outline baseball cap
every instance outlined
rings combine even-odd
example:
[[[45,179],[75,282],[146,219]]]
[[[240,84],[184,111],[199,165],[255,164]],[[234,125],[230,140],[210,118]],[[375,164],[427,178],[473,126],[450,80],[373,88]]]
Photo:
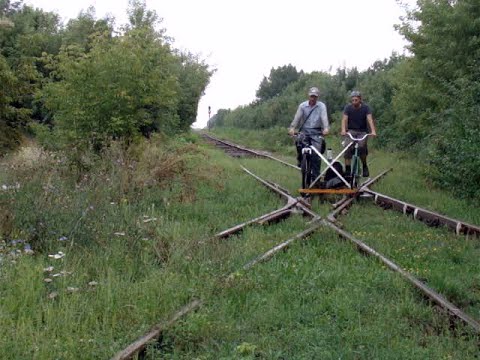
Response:
[[[316,87],[311,87],[309,90],[308,95],[311,96],[313,95],[318,97],[320,92],[319,93],[319,89]]]

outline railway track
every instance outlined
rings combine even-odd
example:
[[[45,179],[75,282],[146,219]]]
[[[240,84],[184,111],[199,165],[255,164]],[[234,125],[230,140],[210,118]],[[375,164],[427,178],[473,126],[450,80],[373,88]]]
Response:
[[[271,181],[263,179],[246,168],[242,167],[244,171],[285,201],[285,205],[275,210],[217,233],[214,238],[218,240],[227,238],[242,231],[249,226],[270,224],[300,213],[309,220],[306,229],[300,233],[282,242],[243,265],[239,271],[247,271],[259,264],[270,260],[280,252],[284,251],[296,241],[306,238],[320,228],[327,228],[336,233],[342,238],[351,242],[361,252],[377,259],[389,269],[395,272],[419,291],[433,304],[441,308],[451,319],[465,323],[478,335],[480,335],[480,322],[467,314],[447,298],[407,271],[393,261],[355,237],[349,232],[340,227],[337,219],[347,209],[355,204],[356,199],[363,194],[367,194],[372,201],[383,208],[395,210],[433,227],[443,226],[459,235],[465,235],[475,237],[480,237],[480,227],[433,212],[403,201],[373,191],[369,188],[387,174],[391,170],[386,170],[374,178],[363,183],[356,194],[344,197],[333,205],[334,209],[326,217],[322,217],[311,209],[310,204],[301,197],[295,197],[279,185]],[[168,320],[157,325],[148,333],[136,341],[124,350],[116,354],[113,359],[117,360],[133,358],[143,351],[149,343],[159,338],[164,330],[175,323],[179,319],[202,306],[202,300],[194,299],[178,311]],[[210,135],[202,134],[205,139],[233,157],[260,157],[276,161],[288,166],[298,169],[298,167],[270,155],[215,138]],[[224,277],[231,280],[238,271]]]
[[[212,136],[202,132],[201,136],[208,142],[213,144],[224,151],[229,155],[236,158],[243,157],[257,157],[269,159],[279,162],[287,166],[300,170],[298,166],[294,165],[282,160],[272,156],[268,153],[250,149],[244,147]]]

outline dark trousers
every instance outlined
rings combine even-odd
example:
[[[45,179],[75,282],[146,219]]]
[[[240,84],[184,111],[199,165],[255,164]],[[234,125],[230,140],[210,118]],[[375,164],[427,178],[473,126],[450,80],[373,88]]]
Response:
[[[326,146],[324,139],[320,136],[311,135],[307,137],[307,141],[300,141],[296,143],[297,154],[297,158],[298,166],[301,167],[302,153],[302,147],[309,144],[313,145],[322,155],[325,151]],[[321,159],[316,153],[312,151],[311,158],[312,174],[315,180],[319,176],[321,167]]]

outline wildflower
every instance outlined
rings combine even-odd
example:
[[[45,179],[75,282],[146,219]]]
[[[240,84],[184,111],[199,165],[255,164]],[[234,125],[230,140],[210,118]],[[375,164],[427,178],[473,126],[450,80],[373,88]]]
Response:
[[[25,243],[25,240],[21,239],[17,239],[19,240],[13,240],[11,241],[11,245],[14,245],[12,246],[19,244]]]
[[[34,251],[32,249],[30,244],[26,243],[24,246],[24,253],[28,255],[33,255],[34,253]]]
[[[48,255],[49,258],[58,259],[60,259],[64,257],[65,255],[66,254],[61,251],[60,251],[56,254],[52,255]]]

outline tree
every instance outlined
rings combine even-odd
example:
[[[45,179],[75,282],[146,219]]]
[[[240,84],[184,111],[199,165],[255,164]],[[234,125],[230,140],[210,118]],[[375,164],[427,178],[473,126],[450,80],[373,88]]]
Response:
[[[106,17],[106,18],[98,20],[95,17],[95,10],[93,7],[89,7],[86,11],[81,11],[78,17],[69,21],[62,33],[62,41],[63,45],[68,46],[76,45],[81,47],[86,53],[90,50],[95,37],[100,35],[105,36],[112,36],[114,19]]]
[[[0,82],[2,86],[0,93],[0,156],[4,154],[7,150],[15,149],[20,143],[20,130],[28,121],[30,113],[30,109],[21,108],[15,105],[21,97],[24,90],[24,88],[10,68],[5,58],[0,54]]]
[[[12,1],[10,0],[0,0],[0,18],[5,18],[9,17],[12,13],[16,12],[20,9],[23,4],[23,0]]]
[[[23,5],[19,2],[3,2],[3,11],[11,26],[0,26],[0,52],[6,60],[11,70],[18,81],[18,86],[21,88],[11,106],[21,109],[29,109],[33,119],[42,121],[45,113],[41,102],[36,102],[34,95],[37,90],[41,88],[43,79],[48,74],[41,59],[44,53],[57,54],[60,48],[61,40],[59,29],[60,23],[58,15]]]
[[[303,72],[298,72],[296,68],[290,64],[288,65],[271,69],[270,74],[268,78],[264,77],[256,93],[257,98],[261,101],[265,101],[279,95],[290,83],[297,81]]]
[[[184,130],[187,130],[193,123],[196,119],[199,102],[204,90],[208,84],[213,71],[210,71],[208,65],[198,59],[198,57],[189,53],[180,53],[176,55],[177,63],[177,67],[176,71],[180,89],[178,107],[179,127]]]
[[[224,122],[226,116],[230,113],[230,109],[219,109],[216,114],[212,116],[209,120],[207,124],[208,129],[211,129],[215,127],[222,127],[225,125]]]
[[[480,194],[471,190],[477,188],[478,180],[477,161],[470,156],[480,150],[478,139],[480,128],[478,124],[478,82],[480,75],[478,68],[478,60],[480,56],[480,21],[480,3],[476,0],[423,0],[417,2],[417,8],[410,12],[399,28],[400,32],[411,42],[409,49],[415,56],[407,62],[394,99],[394,106],[403,124],[404,135],[427,148],[427,159],[433,166],[430,171],[432,180],[445,187],[451,186],[459,193],[478,197]]]
[[[175,60],[168,47],[152,42],[148,36],[142,36],[142,30],[135,30],[123,37],[114,39],[98,38],[94,44],[88,56],[71,47],[64,48],[58,57],[57,74],[62,80],[48,84],[43,92],[46,107],[54,113],[55,125],[67,137],[67,141],[92,146],[99,149],[113,138],[122,138],[129,141],[138,135],[142,127],[154,127],[166,132],[174,130],[179,120],[176,112],[178,101],[179,84],[172,70]]]
[[[190,54],[180,54],[172,50],[169,43],[157,29],[158,24],[155,12],[146,10],[144,2],[131,1],[133,8],[129,9],[132,24],[125,26],[123,35],[112,38],[108,32],[100,33],[93,37],[90,51],[86,54],[84,49],[76,45],[63,46],[59,55],[48,59],[55,81],[50,82],[40,94],[45,100],[45,105],[54,116],[54,126],[70,144],[100,149],[114,138],[124,140],[128,143],[141,134],[148,136],[153,130],[172,134],[186,129],[195,121],[198,102],[208,82],[210,74],[206,65]]]

